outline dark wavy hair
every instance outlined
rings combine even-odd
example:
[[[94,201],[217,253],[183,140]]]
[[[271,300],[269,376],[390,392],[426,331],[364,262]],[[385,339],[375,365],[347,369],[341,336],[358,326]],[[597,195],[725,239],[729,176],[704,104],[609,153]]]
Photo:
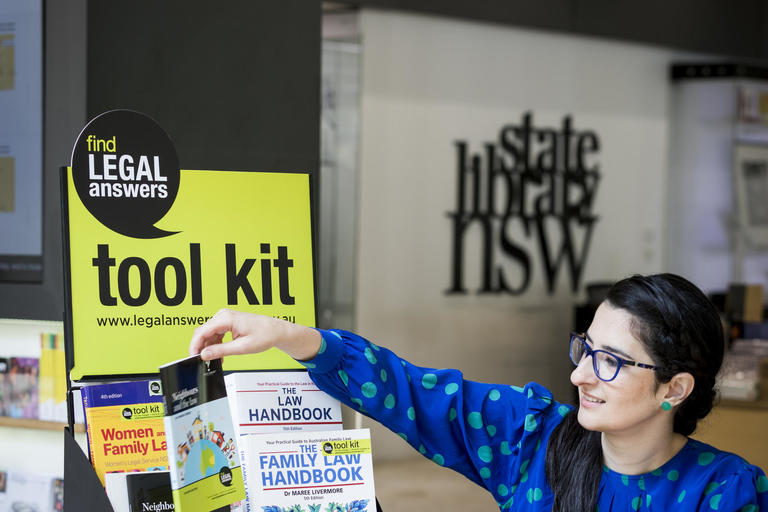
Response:
[[[643,343],[655,365],[662,368],[654,371],[658,383],[669,382],[676,373],[689,372],[695,379],[694,390],[675,411],[673,431],[686,436],[694,432],[698,421],[711,411],[716,397],[715,380],[723,360],[724,350],[724,335],[718,311],[701,290],[684,278],[673,274],[657,274],[647,276],[635,275],[615,283],[608,292],[606,302],[633,315],[630,328],[634,337]],[[556,427],[548,443],[546,457],[546,470],[548,481],[554,493],[553,511],[590,512],[595,511],[603,464],[600,432],[586,430],[579,424],[575,409]]]

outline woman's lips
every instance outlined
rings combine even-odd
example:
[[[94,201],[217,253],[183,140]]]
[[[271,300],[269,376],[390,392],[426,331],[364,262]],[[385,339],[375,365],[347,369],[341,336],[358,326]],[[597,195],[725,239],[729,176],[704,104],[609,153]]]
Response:
[[[583,392],[582,393],[580,403],[582,407],[589,408],[594,408],[599,406],[605,403],[605,401]]]

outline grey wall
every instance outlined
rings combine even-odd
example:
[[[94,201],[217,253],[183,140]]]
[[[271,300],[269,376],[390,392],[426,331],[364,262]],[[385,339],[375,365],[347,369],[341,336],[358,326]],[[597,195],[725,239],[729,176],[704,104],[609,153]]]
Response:
[[[72,0],[65,2],[46,1],[46,25],[44,163],[44,280],[42,284],[0,284],[0,317],[62,320],[64,307],[62,276],[58,167],[69,163],[72,144],[87,120],[108,109],[133,108],[152,116],[169,133],[176,146],[182,168],[311,171],[314,177],[319,164],[320,56],[320,3],[297,0],[274,2],[231,1],[215,3],[204,1],[102,1]]]
[[[359,5],[449,16],[469,20],[475,20],[646,43],[677,49],[731,56],[742,59],[768,59],[768,4],[763,0],[740,0],[732,3],[719,0],[538,0],[534,2],[523,0],[485,0],[478,2],[468,2],[464,0],[358,0],[350,3]]]

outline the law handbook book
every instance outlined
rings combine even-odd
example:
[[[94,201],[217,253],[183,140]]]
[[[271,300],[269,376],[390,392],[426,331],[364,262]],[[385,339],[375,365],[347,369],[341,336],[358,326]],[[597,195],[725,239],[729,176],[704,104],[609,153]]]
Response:
[[[343,428],[340,402],[322,391],[314,384],[306,370],[294,371],[268,371],[231,373],[225,376],[227,395],[233,415],[234,426],[240,440],[248,434],[286,432],[339,430]],[[249,487],[248,460],[246,442],[239,442],[241,461],[247,499]],[[246,501],[245,512],[253,510]]]
[[[305,432],[274,434],[253,434],[246,436],[249,471],[249,497],[251,509],[261,512],[280,512],[286,510],[304,510],[308,512],[344,511],[355,512],[376,512],[374,480],[372,466],[370,433],[367,429],[320,432]]]
[[[158,470],[167,469],[166,440],[161,386],[159,380],[139,380],[127,382],[120,382],[85,386],[81,389],[90,459],[92,464],[103,485],[105,474],[112,472]]]
[[[234,429],[221,366],[221,359],[203,362],[198,355],[160,366],[160,375],[163,387],[166,410],[165,423],[172,490],[176,512],[207,512],[245,499],[245,494],[236,435]]]

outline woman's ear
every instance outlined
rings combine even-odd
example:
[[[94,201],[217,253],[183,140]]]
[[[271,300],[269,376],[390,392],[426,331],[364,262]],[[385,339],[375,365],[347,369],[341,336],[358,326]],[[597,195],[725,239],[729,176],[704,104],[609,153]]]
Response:
[[[681,372],[672,377],[672,378],[666,385],[667,390],[664,396],[664,400],[668,402],[674,407],[681,404],[691,393],[694,389],[695,381],[694,377],[689,373],[685,372]]]

